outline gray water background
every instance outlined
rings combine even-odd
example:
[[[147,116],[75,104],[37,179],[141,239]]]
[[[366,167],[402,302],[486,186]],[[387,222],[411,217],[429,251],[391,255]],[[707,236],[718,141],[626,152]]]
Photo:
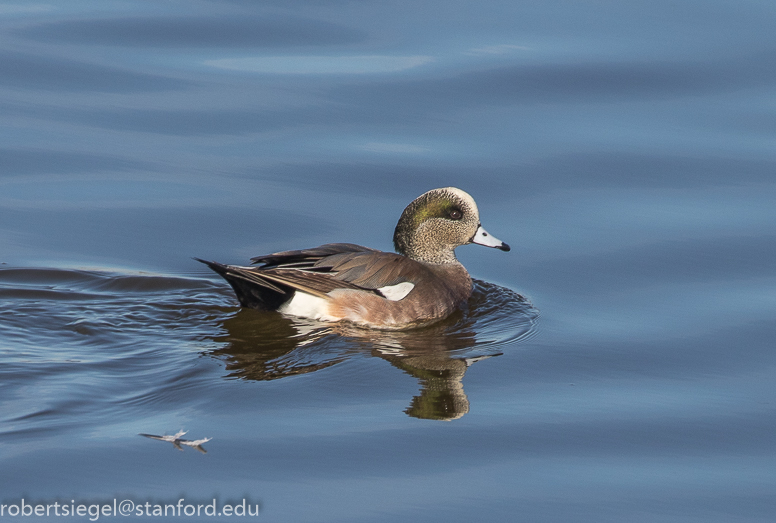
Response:
[[[776,515],[776,271],[776,4],[762,1],[645,1],[421,2],[153,2],[125,1],[20,2],[0,5],[0,436],[0,501],[66,501],[251,499],[262,506],[259,521],[771,522]],[[392,230],[404,206],[427,189],[453,185],[476,197],[485,228],[514,247],[509,254],[474,246],[458,248],[459,258],[481,283],[475,303],[437,331],[398,339],[337,332],[239,310],[230,289],[191,256],[243,264],[253,255],[344,240],[390,251]],[[137,433],[174,434],[183,429],[191,439],[211,437],[206,454],[141,437]]]

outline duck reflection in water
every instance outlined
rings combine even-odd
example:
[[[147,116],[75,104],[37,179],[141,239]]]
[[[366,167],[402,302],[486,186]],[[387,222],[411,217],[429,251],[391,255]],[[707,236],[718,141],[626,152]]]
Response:
[[[536,318],[536,312],[525,298],[515,292],[493,284],[475,281],[473,294],[466,306],[441,322],[427,327],[406,331],[379,331],[354,327],[343,323],[331,324],[282,316],[278,313],[241,309],[223,322],[224,334],[214,339],[226,345],[209,353],[226,362],[227,377],[263,381],[312,372],[332,366],[354,356],[368,354],[384,359],[397,368],[418,379],[421,387],[420,394],[414,397],[405,412],[410,416],[423,419],[454,420],[469,412],[469,402],[463,387],[463,378],[468,367],[477,361],[499,355],[503,345],[514,342],[530,333]]]

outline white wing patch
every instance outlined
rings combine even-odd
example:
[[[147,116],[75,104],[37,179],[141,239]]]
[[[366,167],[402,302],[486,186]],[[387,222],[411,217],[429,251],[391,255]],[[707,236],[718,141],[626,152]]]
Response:
[[[382,287],[377,289],[381,294],[391,301],[399,301],[409,294],[415,286],[412,282],[403,282],[395,285]]]

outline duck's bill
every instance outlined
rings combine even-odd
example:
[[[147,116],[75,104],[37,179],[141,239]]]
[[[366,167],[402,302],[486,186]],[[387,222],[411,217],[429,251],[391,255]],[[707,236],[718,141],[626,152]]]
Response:
[[[481,226],[479,226],[471,241],[476,244],[499,249],[503,251],[510,251],[510,246],[491,235]]]

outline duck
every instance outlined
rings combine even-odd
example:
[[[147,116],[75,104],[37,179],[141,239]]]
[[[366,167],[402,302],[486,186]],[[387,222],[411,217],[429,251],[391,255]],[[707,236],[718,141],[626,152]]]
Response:
[[[242,307],[279,312],[284,315],[328,322],[345,322],[360,327],[384,330],[403,330],[425,326],[446,318],[468,300],[472,292],[472,278],[455,256],[455,248],[472,243],[510,252],[509,245],[489,234],[481,225],[478,208],[473,198],[463,190],[453,187],[445,187],[431,190],[419,196],[405,208],[395,228],[393,239],[395,252],[386,252],[350,243],[330,243],[313,248],[278,252],[252,258],[250,266],[228,265],[196,258],[225,279],[233,289]]]

